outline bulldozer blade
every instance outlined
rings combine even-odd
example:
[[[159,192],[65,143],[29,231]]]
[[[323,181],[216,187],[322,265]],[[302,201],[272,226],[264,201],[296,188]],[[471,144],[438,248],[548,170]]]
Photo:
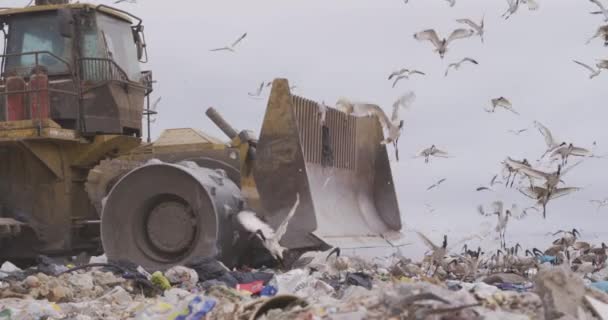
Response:
[[[288,231],[281,241],[284,246],[294,249],[325,245],[344,248],[353,248],[399,246],[403,239],[400,232],[402,224],[386,147],[379,142],[383,140],[382,127],[376,117],[356,117],[328,107],[325,116],[321,116],[318,103],[290,94],[288,80],[276,79],[273,84],[257,148],[254,176],[265,215],[272,226],[277,226],[283,220],[297,192],[301,199],[300,206],[288,226]]]

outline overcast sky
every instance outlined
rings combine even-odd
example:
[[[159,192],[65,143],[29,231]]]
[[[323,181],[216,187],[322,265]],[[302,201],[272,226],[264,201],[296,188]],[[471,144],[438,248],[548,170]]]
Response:
[[[559,138],[587,148],[596,140],[599,154],[608,153],[608,130],[605,125],[608,72],[590,81],[587,71],[573,63],[572,58],[594,65],[596,58],[608,58],[608,50],[599,39],[586,46],[586,41],[602,23],[602,18],[588,14],[597,8],[587,0],[539,0],[540,10],[532,12],[523,7],[506,22],[500,15],[508,8],[505,0],[459,0],[451,9],[445,0],[412,0],[406,5],[400,0],[227,0],[221,1],[193,0],[165,1],[139,0],[139,4],[117,5],[143,18],[151,61],[144,68],[153,70],[157,83],[155,95],[162,96],[159,117],[153,128],[155,136],[164,128],[194,127],[225,138],[203,114],[207,107],[214,106],[237,128],[259,131],[266,104],[267,90],[262,101],[249,98],[247,92],[255,90],[260,82],[284,76],[296,87],[295,93],[314,100],[333,104],[340,97],[377,103],[389,112],[393,101],[409,89],[418,95],[414,107],[404,115],[405,131],[400,141],[401,161],[392,163],[401,209],[406,227],[427,230],[437,240],[443,232],[470,232],[483,223],[494,223],[494,218],[482,218],[476,211],[476,205],[502,199],[510,205],[514,200],[523,207],[533,203],[516,191],[499,188],[497,193],[477,193],[475,188],[487,182],[501,169],[500,161],[507,157],[537,159],[545,148],[543,137],[531,126],[533,120],[541,121]],[[607,159],[589,159],[565,178],[568,186],[586,187],[583,191],[550,202],[546,221],[537,215],[511,223],[509,233],[542,233],[559,228],[578,227],[588,232],[602,231],[608,223],[608,209],[599,213],[589,203],[589,199],[602,199],[608,196]],[[454,19],[467,18],[479,21],[483,15],[486,23],[485,45],[477,37],[453,42],[442,61],[429,43],[414,40],[413,33],[433,27],[442,36],[461,26]],[[454,158],[434,160],[428,165],[421,159],[412,159],[411,155],[432,144],[451,153]],[[428,75],[404,80],[393,89],[387,77],[390,72],[400,67],[417,68]],[[520,117],[501,110],[494,114],[484,112],[492,98],[501,96],[509,98]],[[479,60],[479,66],[466,65],[444,78],[446,64],[466,56]],[[244,32],[249,34],[234,53],[208,51],[232,42]],[[448,179],[440,188],[427,192],[425,188],[443,176]],[[527,127],[532,128],[518,137],[506,131]],[[425,202],[436,208],[436,213],[426,213]],[[21,5],[29,1],[4,1],[11,5]],[[391,146],[388,153],[394,159]]]

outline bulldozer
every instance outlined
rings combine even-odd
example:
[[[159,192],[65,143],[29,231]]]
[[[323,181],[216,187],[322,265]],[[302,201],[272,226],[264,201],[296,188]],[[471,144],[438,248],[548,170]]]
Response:
[[[91,254],[105,253],[109,259],[128,260],[151,270],[160,270],[201,257],[213,257],[231,267],[240,264],[247,249],[235,243],[240,231],[234,218],[242,209],[252,210],[272,227],[280,225],[298,194],[300,203],[280,244],[295,252],[333,247],[356,248],[400,245],[402,223],[386,147],[379,143],[383,138],[383,130],[376,118],[352,116],[329,107],[321,120],[318,102],[292,94],[287,79],[274,79],[259,136],[249,130],[236,131],[213,107],[205,112],[228,138],[223,140],[193,128],[165,129],[153,143],[142,141],[142,117],[149,113],[154,80],[151,72],[140,69],[148,58],[142,18],[115,7],[57,0],[37,0],[34,6],[0,10],[0,24],[4,37],[0,81],[0,260],[26,261],[40,255],[67,256],[83,252]]]

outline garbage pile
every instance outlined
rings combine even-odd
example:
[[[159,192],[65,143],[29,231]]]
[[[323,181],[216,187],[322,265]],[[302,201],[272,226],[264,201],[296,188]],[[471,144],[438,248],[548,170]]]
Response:
[[[65,265],[43,257],[38,266],[22,270],[9,262],[4,262],[0,269],[0,320],[25,319],[60,319],[83,320],[100,319],[177,320],[212,319],[263,319],[268,320],[291,319],[591,319],[608,319],[608,268],[606,264],[606,246],[576,249],[573,244],[564,244],[564,251],[519,254],[519,248],[500,250],[493,254],[466,250],[462,254],[438,256],[432,252],[422,262],[416,263],[404,257],[394,256],[369,260],[324,252],[307,252],[288,269],[280,270],[242,268],[238,270],[231,270],[212,258],[201,258],[185,266],[176,266],[164,271],[150,272],[128,262],[108,262],[102,257],[93,257],[88,264]],[[565,256],[549,254],[565,252]]]

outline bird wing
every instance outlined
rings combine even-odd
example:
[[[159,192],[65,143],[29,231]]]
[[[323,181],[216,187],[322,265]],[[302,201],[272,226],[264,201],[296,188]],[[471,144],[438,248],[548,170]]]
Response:
[[[393,72],[389,75],[388,80],[391,80],[392,78],[401,74],[401,71],[397,71]]]
[[[251,96],[259,96],[261,93],[264,87],[265,83],[263,82],[262,82],[256,91],[256,93],[255,94],[249,93],[247,93]]]
[[[456,19],[457,22],[460,23],[466,24],[475,29],[478,29],[479,27],[476,23],[469,19]]]
[[[521,188],[517,190],[521,191],[519,192],[531,199],[537,200],[542,192],[544,192],[545,189],[541,187],[527,187],[525,188]]]
[[[447,152],[440,150],[436,148],[433,154],[431,155],[438,157],[449,157],[449,154]]]
[[[594,68],[586,64],[576,60],[574,60],[572,61],[580,65],[588,70],[593,73],[597,72],[596,71]]]
[[[425,148],[421,150],[416,154],[416,157],[420,157],[423,156],[430,151],[430,148]]]
[[[421,41],[423,40],[427,40],[431,41],[436,48],[439,49],[442,45],[437,34],[435,30],[431,29],[428,29],[414,34],[414,38]]]
[[[473,35],[474,33],[474,31],[469,29],[464,29],[460,28],[455,30],[454,30],[448,38],[447,41],[447,43],[449,43],[454,40],[467,38]]]
[[[503,210],[504,205],[502,201],[494,201],[492,204],[493,210],[492,214],[500,214]]]
[[[577,191],[581,190],[581,188],[575,187],[564,187],[566,188],[561,188],[555,189],[552,193],[550,197],[550,199],[554,199],[559,198],[566,195],[571,193]]]
[[[399,75],[394,81],[392,87],[394,88],[398,82],[402,79],[408,79],[408,76],[406,75]]]
[[[437,183],[438,186],[440,184],[447,180],[447,178],[444,178],[440,179]]]
[[[478,63],[477,61],[471,58],[467,57],[466,57],[460,62],[470,62],[477,65]]]
[[[481,215],[486,216],[490,216],[494,214],[492,213],[486,213],[482,205],[479,205],[477,208],[478,211]]]
[[[232,43],[231,47],[234,47],[242,41],[247,35],[247,33],[245,33],[237,39],[234,43]]]
[[[288,224],[291,219],[294,215],[299,205],[300,199],[299,193],[296,193],[296,199],[293,206],[292,207],[287,215],[283,221],[278,227],[275,232],[275,236],[277,241],[280,241],[281,239],[284,235],[286,233]]]
[[[606,11],[606,10],[602,3],[598,0],[591,0],[589,1],[595,4],[599,7],[602,12]]]
[[[265,238],[269,239],[274,237],[274,230],[267,224],[260,219],[255,213],[251,211],[246,210],[238,213],[237,216],[237,220],[242,227],[249,232],[254,233],[260,230]]]
[[[364,104],[357,104],[355,105],[356,111],[358,111],[362,113],[370,113],[376,115],[382,126],[383,126],[388,129],[391,123],[390,120],[386,114],[378,105],[372,104],[362,103]]]
[[[550,174],[531,168],[530,167],[522,166],[518,171],[530,177],[540,179],[544,179],[546,180]]]
[[[446,69],[444,76],[447,76],[449,72],[450,69],[459,65],[459,63],[451,63],[451,65],[450,63]]]
[[[430,239],[428,239],[425,235],[418,231],[416,231],[416,232],[423,241],[427,247],[431,250],[437,250],[439,247],[433,243]]]
[[[534,121],[534,124],[538,129],[545,139],[546,145],[550,148],[554,147],[556,144],[555,140],[552,135],[549,129],[537,121]]]
[[[393,109],[391,117],[391,121],[396,121],[400,120],[399,115],[399,109],[401,108],[408,109],[414,101],[415,101],[416,97],[415,93],[413,91],[409,91],[398,98],[393,104]]]
[[[408,72],[411,76],[411,74],[415,74],[426,75],[425,73],[418,70],[411,70]]]
[[[218,48],[212,49],[209,51],[228,51],[232,50],[228,47],[221,47],[223,48]]]
[[[500,106],[505,108],[509,108],[512,107],[512,106],[511,102],[507,99],[503,97],[499,97],[499,98],[492,99],[492,104],[495,106]]]
[[[592,152],[590,150],[580,147],[573,147],[570,153],[573,155],[580,156],[592,156]]]

